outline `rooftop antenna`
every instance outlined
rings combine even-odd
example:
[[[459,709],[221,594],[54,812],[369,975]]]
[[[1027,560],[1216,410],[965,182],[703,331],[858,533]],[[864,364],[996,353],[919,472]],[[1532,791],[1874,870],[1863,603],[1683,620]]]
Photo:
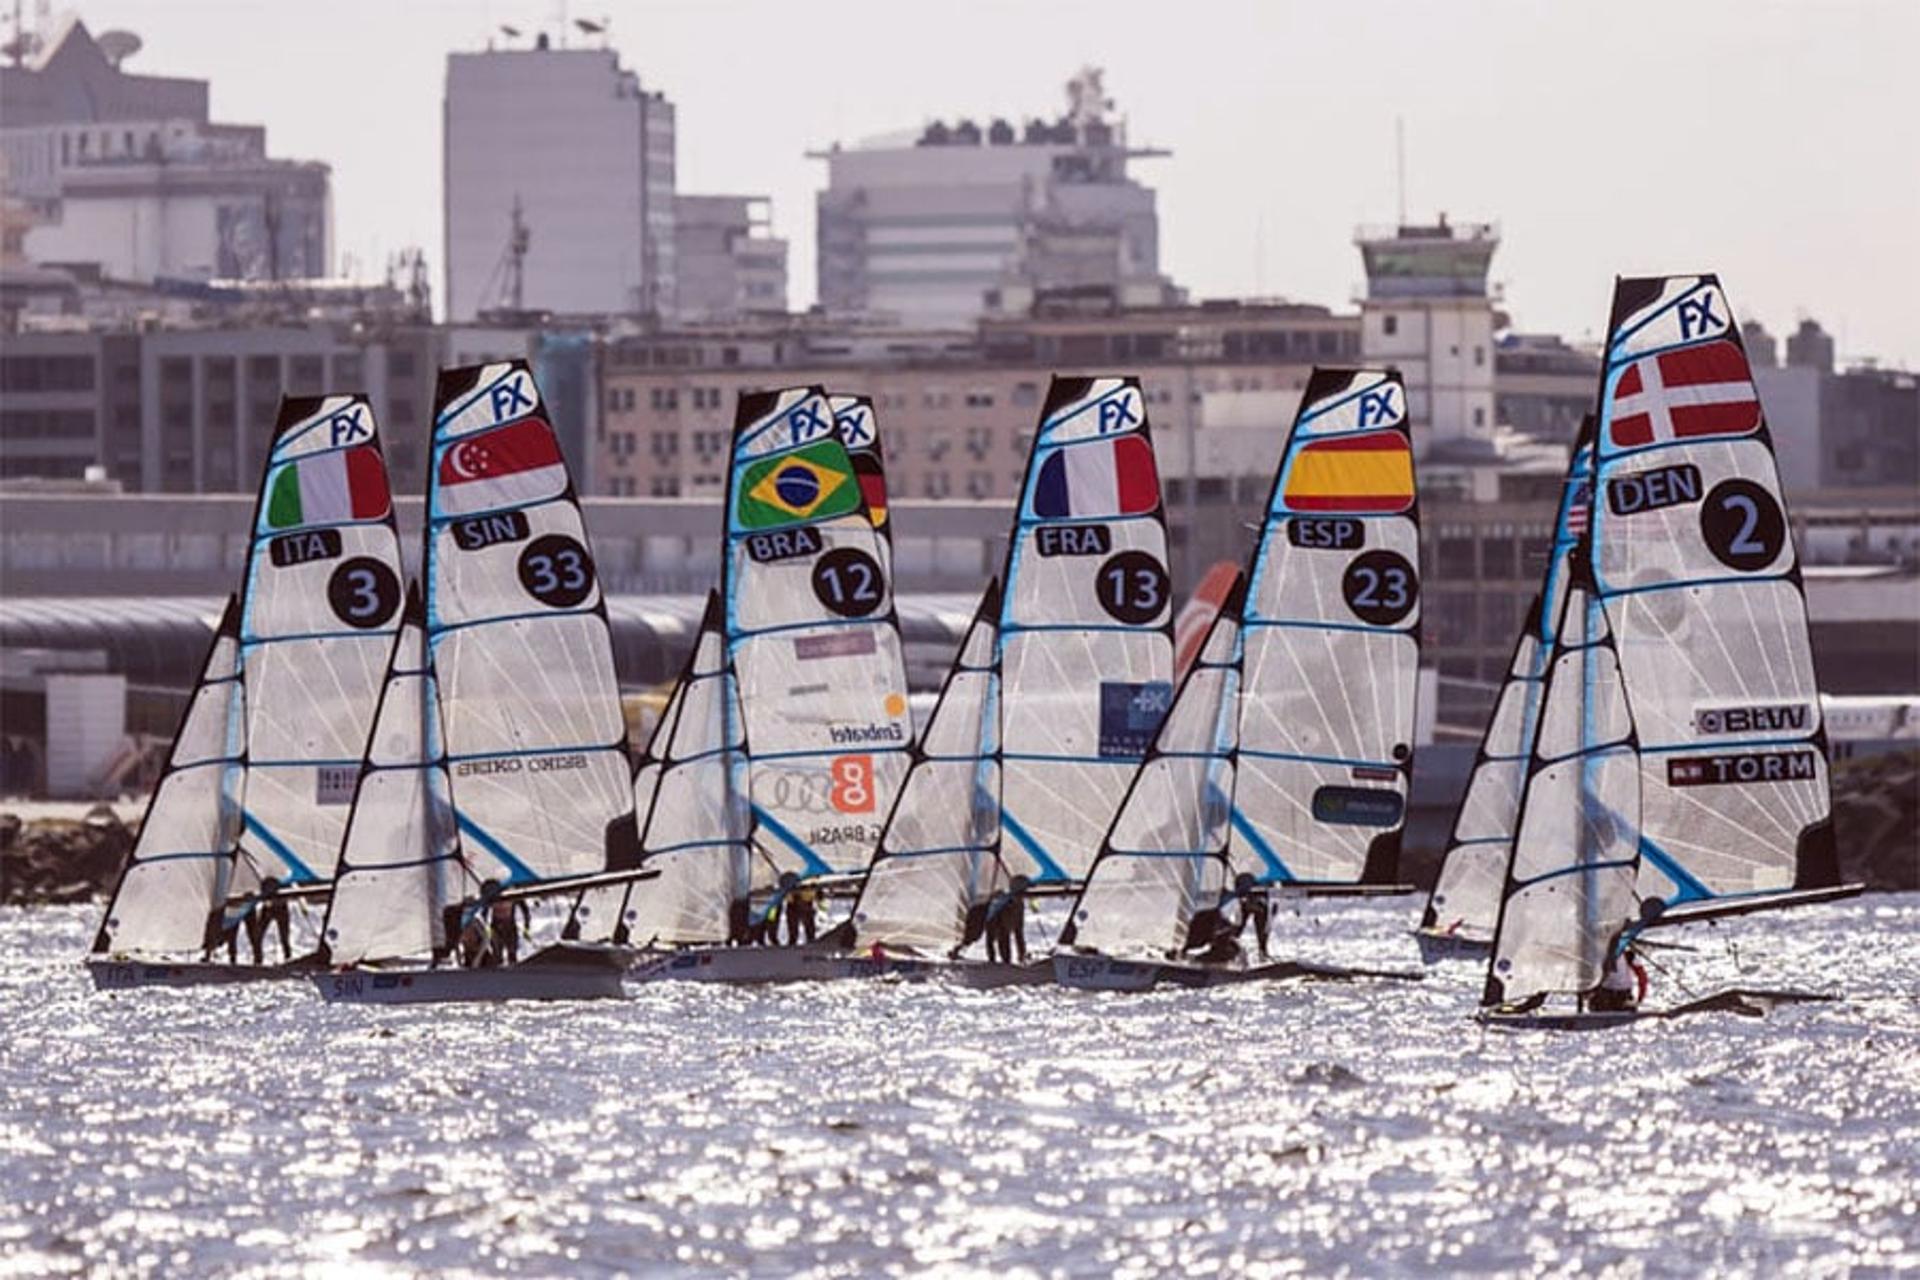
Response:
[[[511,230],[507,248],[508,262],[508,294],[511,308],[515,311],[523,310],[524,260],[530,244],[530,231],[524,219],[520,195],[516,192],[511,214]]]
[[[1399,225],[1405,227],[1407,220],[1404,118],[1396,115],[1395,124],[1395,135],[1398,219]]]

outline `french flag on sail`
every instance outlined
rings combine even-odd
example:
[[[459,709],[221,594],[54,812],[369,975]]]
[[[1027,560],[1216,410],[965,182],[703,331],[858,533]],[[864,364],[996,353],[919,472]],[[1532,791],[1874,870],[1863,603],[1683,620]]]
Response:
[[[1034,483],[1031,503],[1033,516],[1043,519],[1100,518],[1150,513],[1159,503],[1159,483],[1151,444],[1137,433],[1113,438],[1063,444],[1042,462]]]
[[[1629,366],[1614,387],[1610,433],[1615,447],[1628,448],[1685,438],[1746,435],[1759,426],[1760,406],[1744,353],[1730,340],[1722,339],[1643,358]]]

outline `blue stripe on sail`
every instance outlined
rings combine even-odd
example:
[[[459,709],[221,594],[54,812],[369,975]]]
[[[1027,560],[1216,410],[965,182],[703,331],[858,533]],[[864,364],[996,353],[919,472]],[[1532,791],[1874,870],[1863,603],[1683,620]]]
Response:
[[[800,857],[806,865],[803,874],[810,875],[832,874],[833,870],[814,850],[789,829],[756,804],[753,811],[760,824]]]
[[[1040,874],[1035,879],[1040,882],[1064,882],[1069,879],[1064,870],[1046,851],[1032,834],[1002,806],[1000,811],[1001,823],[1004,830],[1012,834],[1020,845],[1038,865]]]
[[[1057,432],[1063,425],[1079,415],[1119,397],[1123,397],[1136,389],[1123,381],[1118,387],[1092,400],[1086,401],[1065,411],[1042,423],[1037,438],[1036,449],[1042,447],[1062,447],[1079,442],[1074,440],[1060,442],[1056,445],[1046,442],[1043,437],[1049,433]],[[1087,439],[1110,439],[1140,429],[1136,426],[1092,437]]]
[[[456,810],[457,825],[461,832],[469,836],[508,870],[510,884],[537,882],[543,878],[510,852],[498,839],[481,827],[467,815]]]
[[[291,849],[252,814],[243,810],[243,820],[245,828],[265,844],[271,853],[285,864],[294,883],[319,883],[320,879]]]
[[[1553,879],[1573,874],[1617,868],[1631,868],[1636,866],[1636,859],[1629,858],[1594,862],[1577,863],[1549,871],[1528,879],[1515,881],[1513,887],[1515,891]],[[1507,896],[1510,900],[1514,893],[1510,892]]]
[[[1651,862],[1653,866],[1675,883],[1679,895],[1669,902],[1685,902],[1716,897],[1708,887],[1685,869],[1682,865],[1650,838],[1642,834],[1639,840],[1639,852],[1642,859]]]
[[[1701,341],[1701,339],[1690,339],[1673,346],[1630,356],[1615,354],[1627,340],[1703,290],[1715,287],[1703,278],[1696,277],[1693,286],[1662,304],[1638,322],[1614,335],[1608,349],[1608,362],[1624,359],[1638,359],[1647,354],[1652,354]]]
[[[1267,867],[1267,873],[1258,879],[1262,882],[1274,882],[1287,883],[1294,882],[1297,878],[1279,857],[1271,845],[1253,826],[1236,805],[1231,812],[1231,824],[1249,844]]]

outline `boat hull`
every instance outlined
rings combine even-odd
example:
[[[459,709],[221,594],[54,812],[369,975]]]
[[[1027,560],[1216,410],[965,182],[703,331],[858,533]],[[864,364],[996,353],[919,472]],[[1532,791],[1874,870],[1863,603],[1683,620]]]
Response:
[[[971,989],[992,990],[1015,986],[1043,986],[1055,983],[1051,959],[1041,959],[1024,964],[990,961],[964,960],[949,963],[941,972],[946,979]]]
[[[636,983],[683,981],[743,984],[762,984],[855,979],[913,980],[928,977],[946,967],[940,962],[902,956],[872,957],[810,948],[702,946],[663,952],[642,952],[627,978]]]
[[[1260,981],[1346,981],[1364,979],[1419,981],[1424,975],[1414,972],[1350,968],[1293,961],[1268,962],[1246,967],[1192,963],[1134,961],[1094,955],[1058,955],[1053,958],[1050,978],[1060,986],[1089,990],[1146,991],[1162,984],[1195,989]]]
[[[1485,960],[1492,952],[1492,941],[1488,939],[1436,930],[1418,929],[1413,932],[1424,964],[1434,964],[1450,960]]]
[[[624,994],[623,976],[635,953],[629,949],[562,945],[546,948],[519,964],[488,968],[380,969],[351,969],[314,974],[314,984],[329,1003],[368,1004],[405,1004],[616,999]]]
[[[96,991],[115,991],[157,987],[181,988],[232,985],[302,978],[321,972],[312,964],[298,961],[276,965],[250,965],[207,962],[158,962],[88,958],[86,965]]]
[[[1760,1018],[1782,1004],[1832,1002],[1839,997],[1822,993],[1734,988],[1666,1009],[1637,1009],[1633,1010],[1506,1013],[1485,1010],[1476,1017],[1485,1026],[1508,1030],[1583,1031],[1605,1030],[1644,1021],[1672,1020],[1693,1014],[1719,1012]]]

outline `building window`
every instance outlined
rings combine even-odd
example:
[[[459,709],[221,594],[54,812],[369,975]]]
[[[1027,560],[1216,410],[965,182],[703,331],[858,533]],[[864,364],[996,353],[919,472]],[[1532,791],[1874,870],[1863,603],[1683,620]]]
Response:
[[[1382,333],[1387,336],[1395,336],[1398,332],[1398,319],[1397,315],[1390,313],[1382,317]]]
[[[1476,405],[1473,409],[1472,414],[1472,419],[1474,427],[1484,427],[1485,423],[1485,410],[1483,406]]]
[[[1474,363],[1476,367],[1481,367],[1485,365],[1485,357],[1486,353],[1483,345],[1476,345],[1473,349],[1474,355]]]

